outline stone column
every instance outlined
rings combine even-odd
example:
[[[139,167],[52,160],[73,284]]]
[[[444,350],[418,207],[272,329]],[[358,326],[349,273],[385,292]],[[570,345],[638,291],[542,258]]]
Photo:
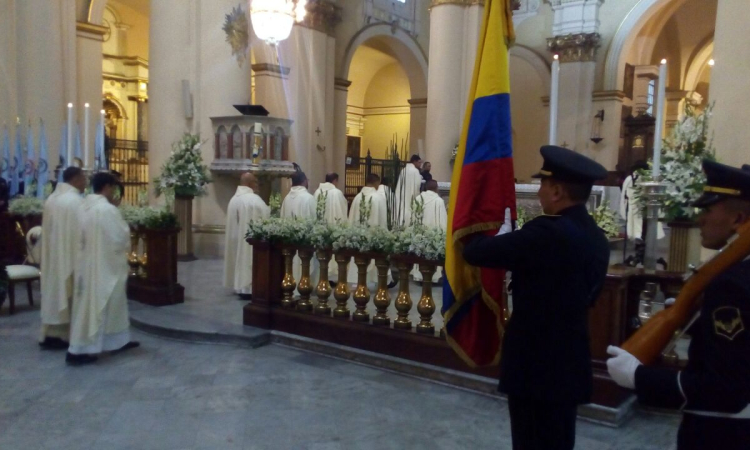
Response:
[[[597,160],[605,159],[594,142],[590,141],[593,118],[595,114],[592,103],[596,71],[596,50],[600,42],[598,13],[603,0],[580,0],[576,1],[558,0],[550,0],[554,12],[553,37],[548,39],[548,49],[551,53],[560,55],[561,66],[560,71],[558,123],[558,140],[555,144],[568,147]]]
[[[423,154],[425,148],[426,125],[427,103],[427,98],[414,98],[408,100],[410,107],[410,140],[413,145],[410,145],[413,153],[414,153],[420,150],[420,141]],[[447,179],[442,179],[439,181],[451,181]],[[426,158],[425,153],[421,157]]]
[[[430,34],[428,84],[428,94],[425,153],[422,157],[432,162],[432,173],[435,178],[441,180],[449,180],[451,172],[450,159],[452,150],[460,137],[473,71],[477,43],[483,8],[482,3],[466,0],[433,0],[430,15]]]
[[[346,113],[347,107],[348,89],[352,82],[344,79],[336,78],[334,82],[335,87],[334,124],[334,132],[335,140],[332,151],[333,157],[333,163],[331,171],[335,172],[339,174],[339,188],[343,191],[346,169],[345,162],[347,147],[347,126]]]

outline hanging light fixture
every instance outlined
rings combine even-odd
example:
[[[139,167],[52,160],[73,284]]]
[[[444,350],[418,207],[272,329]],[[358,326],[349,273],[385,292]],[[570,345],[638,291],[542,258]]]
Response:
[[[300,22],[304,19],[306,12],[305,6],[308,0],[250,0],[250,13],[252,25],[255,33],[258,37],[270,45],[274,45],[288,38],[295,22]]]

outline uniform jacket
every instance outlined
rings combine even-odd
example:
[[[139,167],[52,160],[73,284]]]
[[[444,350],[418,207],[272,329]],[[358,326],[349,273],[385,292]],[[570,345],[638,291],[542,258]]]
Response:
[[[588,310],[598,296],[604,283],[609,262],[609,248],[607,239],[582,204],[565,209],[557,216],[541,216],[529,222],[520,230],[496,237],[481,236],[474,238],[464,248],[463,256],[469,264],[486,267],[505,268],[512,271],[513,310],[504,336],[500,366],[500,392],[542,401],[588,403],[592,392],[592,374],[588,327]]]
[[[645,404],[671,408],[684,408],[685,412],[702,412],[728,414],[738,413],[750,404],[750,332],[747,328],[750,324],[750,259],[732,266],[710,283],[704,293],[704,299],[699,318],[688,331],[692,338],[689,349],[689,360],[685,369],[680,372],[665,368],[641,366],[636,370],[635,382],[638,399]]]

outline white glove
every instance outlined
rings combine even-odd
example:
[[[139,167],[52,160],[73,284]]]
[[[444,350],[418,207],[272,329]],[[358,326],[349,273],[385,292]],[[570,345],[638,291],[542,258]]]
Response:
[[[495,236],[499,236],[513,231],[512,226],[511,212],[510,208],[506,208],[505,211],[504,223],[500,228],[498,232]]]
[[[665,300],[665,306],[673,306],[675,303],[676,299],[672,297]]]
[[[607,366],[609,374],[617,384],[623,387],[631,389],[635,389],[635,371],[642,363],[634,356],[628,352],[616,346],[608,346],[607,353],[614,357],[607,360]]]

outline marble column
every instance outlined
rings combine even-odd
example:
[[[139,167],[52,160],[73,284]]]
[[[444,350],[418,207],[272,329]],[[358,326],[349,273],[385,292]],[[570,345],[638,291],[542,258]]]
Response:
[[[451,171],[450,160],[452,150],[459,139],[464,118],[473,71],[478,35],[480,31],[483,7],[481,3],[465,0],[453,1],[433,0],[430,15],[430,40],[427,96],[425,154],[421,156],[432,163],[432,173],[435,178],[441,180],[449,180]]]
[[[336,78],[334,82],[335,86],[334,125],[334,133],[335,139],[332,151],[334,161],[331,171],[335,172],[339,174],[339,188],[343,190],[346,170],[345,161],[347,149],[347,124],[346,113],[347,107],[348,89],[352,82],[344,79]]]

